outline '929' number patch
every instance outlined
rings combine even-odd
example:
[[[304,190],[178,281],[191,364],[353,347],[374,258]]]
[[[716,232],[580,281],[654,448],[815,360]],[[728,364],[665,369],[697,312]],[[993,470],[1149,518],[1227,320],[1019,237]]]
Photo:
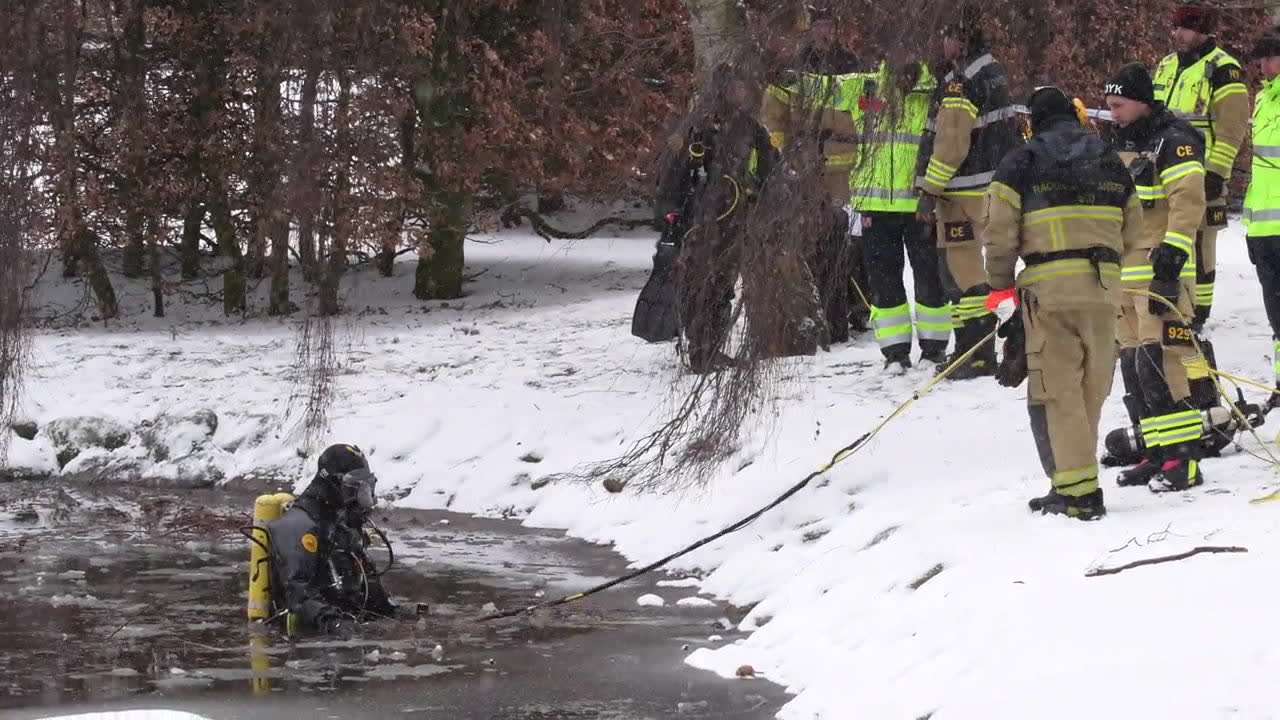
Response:
[[[1163,326],[1163,345],[1168,346],[1193,346],[1193,334],[1191,329],[1187,325],[1174,321],[1166,321]]]

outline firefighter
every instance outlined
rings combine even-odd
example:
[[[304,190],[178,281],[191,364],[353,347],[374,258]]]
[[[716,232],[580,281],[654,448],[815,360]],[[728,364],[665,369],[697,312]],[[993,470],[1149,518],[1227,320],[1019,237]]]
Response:
[[[298,617],[303,628],[349,638],[356,622],[374,617],[395,617],[403,613],[392,603],[364,552],[370,542],[365,530],[369,514],[375,506],[376,480],[362,451],[354,445],[342,444],[330,446],[320,456],[315,477],[282,518],[267,524],[270,542],[273,602]]]
[[[1126,409],[1142,436],[1146,455],[1137,466],[1121,473],[1117,482],[1122,486],[1146,485],[1155,492],[1185,490],[1203,483],[1199,462],[1201,458],[1202,416],[1192,401],[1189,368],[1207,377],[1207,363],[1195,351],[1193,331],[1188,322],[1192,316],[1196,265],[1195,238],[1205,214],[1204,145],[1198,132],[1155,99],[1151,77],[1143,65],[1135,63],[1124,66],[1105,87],[1106,102],[1118,126],[1116,147],[1134,179],[1144,210],[1143,236],[1137,251],[1127,251],[1121,275],[1126,289],[1147,291],[1161,299],[1131,292],[1124,297],[1118,331]],[[1177,307],[1175,312],[1162,299]]]
[[[915,330],[919,340],[922,361],[936,365],[944,364],[951,333],[951,305],[946,301],[939,272],[934,226],[917,220],[918,195],[915,186],[915,169],[920,140],[926,124],[930,101],[937,84],[924,62],[907,62],[892,72],[887,64],[882,64],[877,82],[881,90],[873,100],[878,109],[870,114],[869,133],[864,140],[865,159],[860,163],[852,182],[853,206],[862,216],[864,254],[870,283],[873,328],[888,370],[901,371],[910,368],[913,333],[912,312],[903,283],[904,249],[914,276]]]
[[[691,127],[683,141],[676,141],[677,148],[660,181],[655,206],[666,226],[656,248],[654,273],[642,291],[633,320],[633,332],[652,341],[664,341],[682,332],[687,341],[689,371],[698,375],[733,366],[734,360],[723,351],[730,329],[734,284],[738,274],[736,224],[746,204],[753,201],[776,161],[766,129],[754,119],[744,78],[736,68],[726,62],[716,68],[711,88],[718,93],[711,116]],[[693,226],[712,186],[728,183],[723,194],[729,204],[715,209],[719,230],[714,248],[704,245],[706,235]],[[740,166],[727,174],[723,159],[717,163],[717,155],[729,152],[730,138],[721,137],[725,131],[744,128],[751,133],[748,154]],[[648,335],[636,331],[637,327],[649,330]]]
[[[1006,157],[996,171],[986,197],[988,222],[984,239],[986,275],[991,288],[1006,289],[1015,286],[1015,267],[1020,257],[1026,266],[1016,281],[1020,312],[999,330],[1006,339],[1004,357],[996,376],[1001,385],[1016,387],[1028,379],[1028,407],[1032,432],[1051,489],[1048,494],[1030,501],[1031,510],[1086,520],[1099,519],[1106,511],[1098,481],[1097,442],[1102,407],[1111,389],[1116,361],[1115,334],[1122,256],[1139,245],[1143,215],[1134,185],[1121,159],[1105,142],[1082,127],[1072,103],[1057,87],[1036,89],[1028,101],[1032,140]]]
[[[1183,4],[1175,11],[1173,37],[1176,52],[1162,59],[1153,75],[1154,97],[1203,134],[1205,143],[1205,190],[1208,209],[1196,236],[1197,271],[1193,328],[1200,333],[1210,314],[1216,278],[1216,242],[1220,230],[1226,227],[1227,187],[1235,160],[1248,129],[1250,117],[1248,93],[1240,63],[1217,45],[1213,32],[1215,20],[1214,11],[1200,4]]]
[[[855,113],[868,73],[858,73],[858,59],[840,44],[836,38],[837,18],[832,10],[820,5],[809,5],[807,9],[810,25],[807,41],[798,58],[799,72],[787,74],[786,79],[767,88],[761,115],[774,147],[781,150],[794,130],[811,126],[818,134],[816,146],[822,157],[825,196],[819,211],[825,219],[826,230],[816,240],[811,267],[816,280],[831,342],[848,341],[851,318],[854,330],[866,330],[871,309],[864,306],[856,290],[851,294],[850,277],[860,289],[867,286],[860,246],[849,236],[849,176],[857,157],[859,131]]]
[[[995,169],[1004,156],[1023,142],[1010,96],[1006,69],[988,52],[976,6],[964,6],[959,21],[944,29],[943,50],[951,68],[939,84],[936,110],[924,135],[917,166],[918,185],[923,192],[917,213],[922,221],[937,223],[941,273],[953,305],[952,317],[956,340],[955,358],[972,349],[994,329],[997,321],[985,304],[987,292],[982,254],[982,225],[983,197]],[[949,377],[958,380],[992,375],[995,370],[995,345],[987,343]]]
[[[1257,97],[1252,126],[1253,151],[1251,181],[1246,195],[1243,221],[1247,228],[1248,255],[1255,268],[1262,289],[1264,305],[1273,333],[1273,359],[1277,387],[1280,387],[1280,79],[1280,36],[1274,31],[1261,38],[1251,54],[1251,59],[1257,62],[1264,84]],[[1267,412],[1280,406],[1280,394],[1273,392],[1268,401]]]

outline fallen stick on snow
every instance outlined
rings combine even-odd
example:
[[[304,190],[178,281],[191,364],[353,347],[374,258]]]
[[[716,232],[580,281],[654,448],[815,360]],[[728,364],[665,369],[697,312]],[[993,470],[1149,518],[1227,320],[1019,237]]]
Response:
[[[1248,553],[1248,548],[1233,546],[1200,546],[1183,553],[1139,560],[1111,568],[1102,567],[1089,569],[1085,574],[1086,577],[1093,577],[1116,574],[1124,571],[1142,566],[1172,562],[1186,559],[1199,554],[1240,553]]]

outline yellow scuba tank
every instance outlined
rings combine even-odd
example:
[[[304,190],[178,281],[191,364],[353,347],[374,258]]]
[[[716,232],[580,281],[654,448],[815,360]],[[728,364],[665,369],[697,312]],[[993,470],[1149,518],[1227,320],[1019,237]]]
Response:
[[[271,609],[269,558],[268,550],[270,541],[266,525],[282,516],[284,512],[295,499],[294,495],[287,493],[278,493],[258,496],[255,501],[252,534],[250,540],[250,555],[248,585],[247,611],[249,620],[263,620],[269,617]]]

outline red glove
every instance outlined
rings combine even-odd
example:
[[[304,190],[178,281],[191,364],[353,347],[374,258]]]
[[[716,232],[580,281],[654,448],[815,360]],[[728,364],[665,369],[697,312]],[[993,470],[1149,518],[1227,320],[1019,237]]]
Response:
[[[1018,302],[1016,292],[1016,288],[1012,287],[1004,289],[992,290],[989,294],[985,302],[986,308],[993,312],[1006,300],[1013,300],[1016,308]]]

